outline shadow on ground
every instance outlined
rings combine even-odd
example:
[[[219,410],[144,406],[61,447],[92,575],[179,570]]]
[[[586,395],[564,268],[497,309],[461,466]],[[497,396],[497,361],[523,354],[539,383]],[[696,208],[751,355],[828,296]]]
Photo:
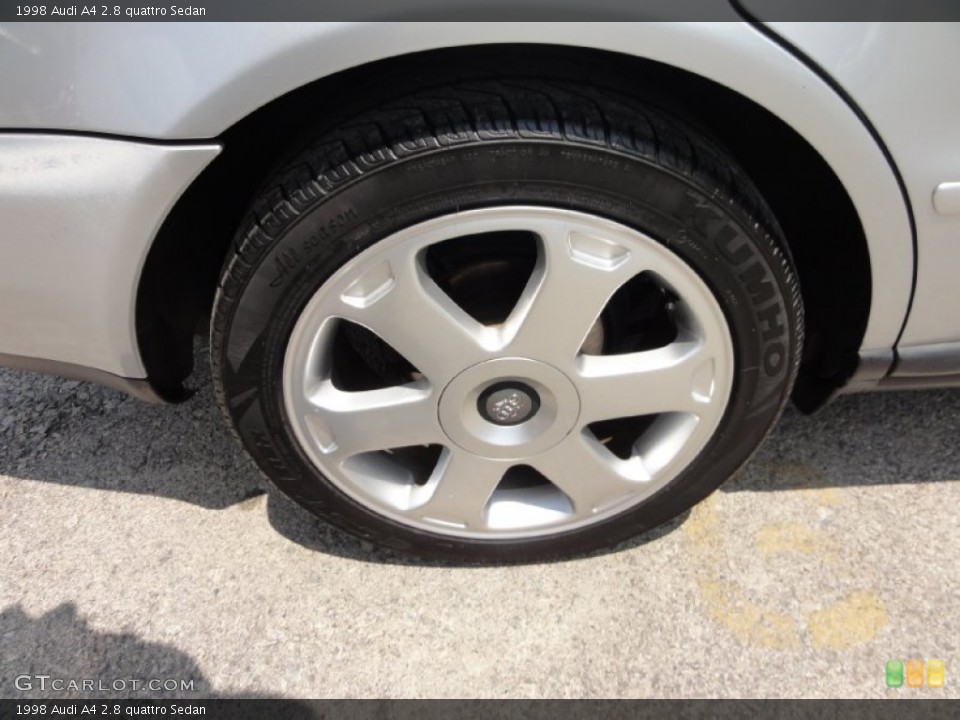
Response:
[[[743,471],[724,486],[724,491],[779,491],[810,488],[837,488],[951,481],[960,481],[960,443],[955,442],[960,432],[960,389],[945,389],[843,396],[812,416],[805,416],[790,408],[757,454]]]
[[[252,693],[225,694],[214,689],[188,654],[170,645],[146,641],[132,633],[100,632],[80,614],[73,603],[65,603],[42,615],[33,618],[18,605],[9,606],[0,612],[0,698],[53,702],[97,699],[99,703],[126,700],[230,699],[235,700],[266,699],[270,696]],[[297,700],[273,699],[268,705],[239,703],[223,709],[236,720],[270,717],[311,718],[327,717],[324,713]]]
[[[0,612],[0,636],[4,648],[0,660],[0,696],[8,698],[37,698],[76,699],[97,697],[114,699],[160,697],[165,699],[213,697],[215,693],[194,660],[180,650],[164,644],[147,642],[130,633],[117,634],[98,631],[80,616],[72,603],[65,603],[34,619],[18,606],[10,606]],[[152,689],[147,685],[151,681],[157,683]]]
[[[0,370],[0,475],[103,490],[148,494],[190,503],[209,509],[224,509],[269,491],[268,516],[272,525],[286,537],[307,548],[367,562],[425,564],[369,545],[318,521],[274,491],[265,482],[231,436],[213,399],[209,371],[198,347],[198,370],[192,380],[199,393],[187,403],[175,406],[151,406],[117,392],[79,382],[9,370]],[[725,492],[785,490],[814,487],[839,487],[960,480],[960,389],[843,397],[811,418],[789,409],[759,453],[739,475],[724,486]],[[668,534],[683,523],[683,516],[612,551],[641,545]]]

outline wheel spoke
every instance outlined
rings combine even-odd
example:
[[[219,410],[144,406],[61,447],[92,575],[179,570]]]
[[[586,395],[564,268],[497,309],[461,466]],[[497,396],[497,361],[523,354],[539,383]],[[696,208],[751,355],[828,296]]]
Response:
[[[716,368],[715,359],[704,343],[692,340],[675,342],[662,348],[622,355],[602,356],[583,356],[578,359],[578,375],[575,380],[581,399],[581,419],[587,423],[609,419],[674,412],[700,413],[711,404]]]
[[[512,337],[510,352],[516,355],[543,359],[561,368],[568,368],[607,302],[621,285],[630,278],[629,251],[605,240],[569,231],[564,223],[554,223],[541,232],[540,252],[533,274],[516,308],[506,323],[507,334]]]
[[[362,452],[430,444],[442,435],[437,418],[435,399],[424,383],[415,385],[360,392],[344,392],[336,389],[328,382],[307,399],[313,411],[307,419],[315,440],[323,453],[344,459]]]
[[[474,455],[458,448],[444,450],[434,472],[426,486],[433,488],[430,498],[413,510],[420,518],[469,529],[482,529],[485,525],[484,510],[491,495],[501,480],[509,465],[503,462]]]
[[[485,355],[485,349],[495,349],[499,336],[495,331],[480,324],[465,312],[433,282],[414,256],[401,261],[384,262],[355,281],[341,296],[341,315],[368,328],[386,342],[436,385],[441,386],[461,369],[481,360]]]
[[[563,491],[573,503],[575,516],[587,517],[612,505],[626,497],[636,495],[639,481],[648,478],[639,459],[628,461],[608,460],[599,449],[591,446],[599,444],[596,440],[581,433],[574,433],[549,452],[531,460],[530,464]]]

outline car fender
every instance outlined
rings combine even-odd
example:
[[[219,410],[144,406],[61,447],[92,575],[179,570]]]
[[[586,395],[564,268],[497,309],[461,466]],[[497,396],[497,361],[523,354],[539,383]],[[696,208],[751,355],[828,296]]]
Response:
[[[787,49],[747,22],[694,23],[490,23],[142,24],[121,23],[6,26],[0,45],[0,66],[18,68],[0,78],[0,128],[97,134],[175,143],[212,139],[253,111],[285,93],[333,73],[389,57],[445,47],[500,43],[544,43],[593,48],[651,59],[713,80],[760,104],[790,125],[822,155],[846,188],[859,215],[869,246],[873,284],[871,312],[861,352],[890,350],[901,328],[910,300],[914,260],[909,214],[893,169],[863,122],[833,88]],[[114,242],[142,244],[143,251],[127,253],[140,262],[153,239],[155,223]],[[138,276],[138,264],[121,270]],[[136,357],[136,346],[124,349]]]

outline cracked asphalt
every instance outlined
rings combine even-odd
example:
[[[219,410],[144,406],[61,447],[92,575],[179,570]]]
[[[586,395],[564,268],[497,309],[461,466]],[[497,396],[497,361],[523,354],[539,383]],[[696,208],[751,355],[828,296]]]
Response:
[[[513,567],[462,568],[414,561],[372,548],[316,521],[268,487],[228,434],[213,400],[208,370],[200,357],[194,399],[177,407],[155,407],[93,385],[15,371],[0,371],[0,697],[83,698],[84,691],[41,692],[38,680],[16,680],[20,676],[111,682],[120,679],[186,681],[186,690],[94,692],[97,697],[820,697],[960,697],[960,535],[957,531],[960,479],[960,390],[844,397],[811,418],[790,410],[751,464],[700,507],[646,537],[592,557],[559,563]],[[883,681],[886,660],[945,660],[945,687],[888,689]]]

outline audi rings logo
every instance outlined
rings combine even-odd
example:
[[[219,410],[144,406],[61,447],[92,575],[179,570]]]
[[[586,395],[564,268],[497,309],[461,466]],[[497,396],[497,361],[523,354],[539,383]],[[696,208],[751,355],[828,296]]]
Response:
[[[539,408],[539,398],[535,390],[524,383],[512,382],[508,383],[498,383],[486,389],[480,396],[478,403],[478,408],[483,416],[492,423],[503,426],[515,425],[524,422],[534,415]]]
[[[520,391],[515,390],[510,392],[507,396],[493,402],[490,411],[492,416],[497,420],[501,422],[510,423],[515,422],[525,414],[530,404],[529,398],[522,394]]]

